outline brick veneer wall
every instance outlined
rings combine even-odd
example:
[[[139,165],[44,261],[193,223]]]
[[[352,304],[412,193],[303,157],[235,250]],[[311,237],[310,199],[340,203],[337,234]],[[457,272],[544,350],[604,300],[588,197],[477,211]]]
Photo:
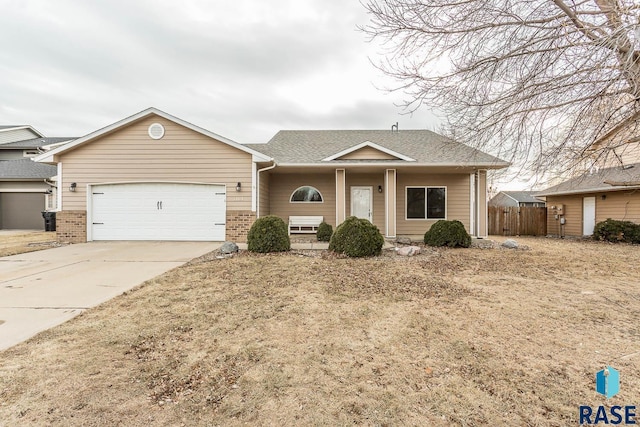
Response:
[[[226,216],[226,240],[236,242],[246,242],[248,232],[251,226],[256,219],[256,214],[252,211],[227,211]]]
[[[82,210],[64,210],[56,213],[56,233],[58,242],[79,243],[83,243],[87,241],[87,225],[86,221],[87,215],[86,211]]]

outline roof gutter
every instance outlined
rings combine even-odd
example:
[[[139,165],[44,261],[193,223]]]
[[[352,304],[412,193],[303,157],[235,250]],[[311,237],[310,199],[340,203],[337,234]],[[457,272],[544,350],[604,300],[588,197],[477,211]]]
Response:
[[[328,168],[361,167],[369,167],[373,166],[382,167],[435,167],[460,168],[498,169],[507,167],[512,164],[507,162],[501,163],[484,163],[462,164],[447,164],[429,163],[401,162],[377,163],[373,162],[353,163],[345,163],[327,162],[325,163],[279,163],[278,166],[283,167],[324,167]]]
[[[536,193],[536,197],[548,197],[568,195],[573,195],[593,193],[611,192],[616,191],[632,190],[636,190],[640,189],[640,186],[625,186],[623,187],[603,187],[586,189],[578,190],[571,190],[552,192],[544,192]]]

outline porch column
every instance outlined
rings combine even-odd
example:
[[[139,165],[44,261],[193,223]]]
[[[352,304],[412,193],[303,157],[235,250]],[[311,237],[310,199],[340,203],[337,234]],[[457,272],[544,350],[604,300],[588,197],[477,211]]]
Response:
[[[344,169],[336,169],[336,227],[341,224],[345,220],[346,216],[346,199],[345,195],[346,183],[346,177]]]
[[[477,208],[478,213],[477,228],[477,237],[487,237],[488,233],[488,229],[487,192],[487,170],[478,170],[478,187]]]
[[[396,169],[387,169],[385,172],[385,180],[384,178],[385,186],[385,236],[391,238],[396,236],[396,199],[397,201],[396,192]]]

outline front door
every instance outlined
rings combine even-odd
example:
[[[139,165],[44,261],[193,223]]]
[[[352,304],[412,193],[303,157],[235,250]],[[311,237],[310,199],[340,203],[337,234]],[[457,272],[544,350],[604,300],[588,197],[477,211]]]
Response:
[[[364,186],[355,186],[351,188],[351,215],[360,218],[366,219],[372,222],[372,213],[373,209],[372,198],[372,187]]]
[[[595,225],[596,213],[596,204],[595,197],[583,197],[583,235],[587,236],[589,235],[593,235]]]

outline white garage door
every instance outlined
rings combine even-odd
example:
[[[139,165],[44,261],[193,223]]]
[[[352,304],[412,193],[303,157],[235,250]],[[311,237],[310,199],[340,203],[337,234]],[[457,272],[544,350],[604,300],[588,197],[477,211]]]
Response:
[[[92,214],[91,223],[93,240],[163,240],[186,241],[223,241],[225,237],[226,203],[225,187],[220,185],[171,183],[131,183],[127,184],[109,184],[92,186]]]

